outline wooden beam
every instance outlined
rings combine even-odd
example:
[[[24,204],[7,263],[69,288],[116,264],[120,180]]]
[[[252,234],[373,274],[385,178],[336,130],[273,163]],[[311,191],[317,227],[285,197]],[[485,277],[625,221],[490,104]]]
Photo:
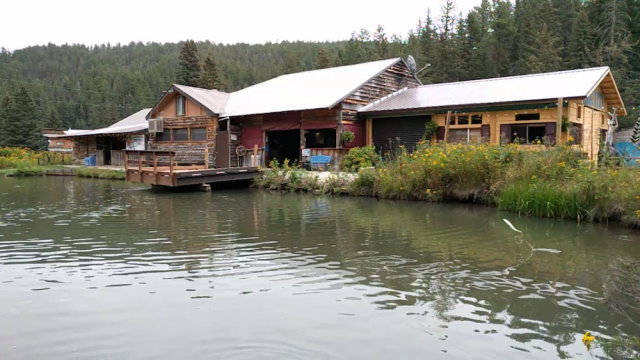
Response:
[[[446,152],[447,143],[448,139],[450,122],[451,114],[452,113],[449,109],[447,112],[445,123],[445,127],[444,144],[444,148]]]
[[[258,167],[258,145],[256,144],[254,144],[254,157],[252,162],[252,166],[256,167],[257,165]]]
[[[338,109],[338,126],[336,132],[336,148],[342,148],[342,138],[343,124],[343,120],[342,103]]]
[[[206,147],[205,145],[204,154],[204,160],[205,168],[208,169],[209,167],[209,152],[208,143]]]
[[[366,121],[365,134],[366,132],[366,146],[371,146],[373,145],[372,132],[372,120],[371,118],[367,118]]]
[[[558,98],[557,116],[556,127],[556,144],[561,144],[562,142],[562,127],[563,105],[563,98]]]

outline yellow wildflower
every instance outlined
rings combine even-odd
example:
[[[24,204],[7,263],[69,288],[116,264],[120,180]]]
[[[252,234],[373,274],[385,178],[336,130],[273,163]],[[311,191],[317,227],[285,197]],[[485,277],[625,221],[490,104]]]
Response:
[[[431,191],[431,189],[428,189],[427,188],[426,193],[430,193]],[[640,210],[639,211],[640,213]]]
[[[591,344],[595,339],[595,337],[591,335],[591,334],[588,330],[584,335],[582,339],[583,344],[589,349]]]
[[[534,175],[530,178],[533,180],[537,179],[536,178],[536,176]]]

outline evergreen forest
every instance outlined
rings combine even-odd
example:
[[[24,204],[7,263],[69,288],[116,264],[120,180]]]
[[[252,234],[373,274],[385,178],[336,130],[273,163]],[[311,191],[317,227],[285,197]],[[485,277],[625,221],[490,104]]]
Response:
[[[420,67],[430,64],[419,76],[424,84],[509,76],[606,65],[611,67],[630,115],[621,119],[623,128],[633,126],[640,107],[640,0],[484,0],[467,14],[460,13],[453,0],[446,0],[441,8],[417,15],[422,19],[405,34],[387,34],[382,26],[354,31],[350,39],[334,42],[314,43],[301,41],[259,44],[217,44],[209,42],[153,43],[106,44],[90,46],[80,44],[35,46],[13,51],[0,49],[0,146],[43,147],[41,132],[43,127],[85,129],[107,126],[145,107],[152,107],[167,88],[174,83],[233,91],[288,73],[412,55]]]

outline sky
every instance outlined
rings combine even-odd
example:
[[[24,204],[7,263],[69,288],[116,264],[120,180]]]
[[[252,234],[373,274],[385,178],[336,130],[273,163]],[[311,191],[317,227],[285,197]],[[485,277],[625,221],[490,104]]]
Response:
[[[225,44],[278,42],[283,40],[320,41],[344,40],[349,38],[351,33],[363,27],[373,32],[379,23],[387,34],[407,34],[426,13],[428,8],[438,14],[444,0],[207,0],[4,0],[0,0],[0,47],[15,50],[33,45],[76,43],[90,45],[107,43],[152,42],[177,42],[185,39],[204,40]],[[453,0],[458,10],[466,14],[470,9],[479,4],[481,0]]]

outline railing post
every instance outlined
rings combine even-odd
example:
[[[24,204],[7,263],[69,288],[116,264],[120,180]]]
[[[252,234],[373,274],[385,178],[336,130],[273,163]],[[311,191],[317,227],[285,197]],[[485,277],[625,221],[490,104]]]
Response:
[[[258,145],[256,144],[254,144],[254,155],[252,163],[253,168],[254,167],[258,166]]]
[[[124,150],[124,156],[125,174],[129,173],[128,172],[128,154],[127,150]]]
[[[170,169],[170,173],[171,179],[173,179],[173,174],[174,170],[173,165],[173,151],[170,151],[169,154]],[[174,180],[170,180],[172,181]]]
[[[204,152],[205,160],[204,158],[205,169],[209,169],[209,152],[208,145],[207,145],[204,150]]]

